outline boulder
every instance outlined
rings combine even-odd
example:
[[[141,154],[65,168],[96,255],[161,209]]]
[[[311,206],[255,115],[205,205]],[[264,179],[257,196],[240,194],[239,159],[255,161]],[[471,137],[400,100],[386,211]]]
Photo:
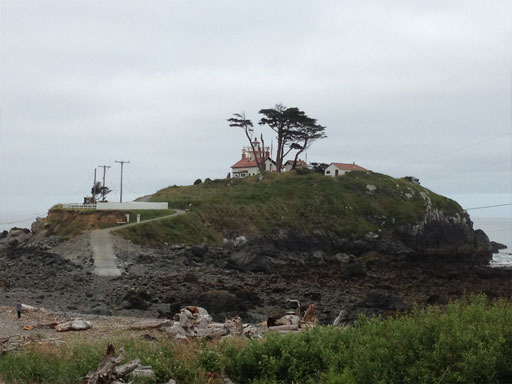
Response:
[[[31,231],[32,233],[36,233],[43,230],[45,227],[45,222],[43,218],[37,217],[35,222],[32,223],[31,227]]]
[[[367,272],[365,267],[362,263],[356,262],[352,262],[354,263],[349,263],[347,264],[343,273],[343,277],[347,279],[352,279],[363,278],[367,276]]]
[[[234,246],[237,247],[241,247],[247,244],[247,240],[245,236],[239,236],[234,239]]]
[[[151,296],[145,292],[132,290],[125,295],[121,301],[121,307],[124,309],[137,309],[144,310],[148,308],[151,304],[148,302],[151,300]]]
[[[498,250],[507,249],[507,246],[501,243],[496,242],[494,241],[490,241],[490,245],[492,250],[492,253],[497,253],[500,251]]]
[[[190,250],[193,255],[199,258],[202,258],[208,251],[208,246],[205,242],[204,244],[198,245],[194,245],[190,247]]]
[[[384,291],[376,290],[372,290],[367,293],[365,299],[357,306],[367,308],[383,310],[390,310],[394,311],[401,310],[405,309],[405,304],[402,298],[398,296]]]
[[[368,191],[365,191],[369,194],[374,194],[376,192],[377,188],[376,186],[371,184],[367,184],[366,186],[366,190]]]
[[[354,259],[354,256],[350,255],[346,253],[338,253],[331,256],[328,256],[326,259],[327,262],[336,262],[342,264],[347,264]]]
[[[32,235],[29,229],[25,228],[12,228],[8,233],[7,237],[6,238],[8,244],[12,246],[16,246],[25,242],[29,240],[32,236]]]
[[[244,249],[231,253],[228,261],[230,266],[235,269],[247,272],[258,272],[267,273],[271,272],[271,264],[270,260],[267,256],[259,254],[258,253],[249,251],[246,247]]]
[[[237,296],[227,291],[221,290],[212,290],[198,296],[196,300],[193,303],[206,309],[215,321],[223,321],[225,317],[237,315],[241,312],[245,311],[246,307]]]

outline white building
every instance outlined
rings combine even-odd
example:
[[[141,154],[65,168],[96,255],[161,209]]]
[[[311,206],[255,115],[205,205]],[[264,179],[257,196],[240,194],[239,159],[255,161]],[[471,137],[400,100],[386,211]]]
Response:
[[[259,160],[263,159],[266,171],[276,171],[276,167],[275,162],[270,159],[270,148],[268,147],[262,148],[256,137],[253,142],[254,152],[251,146],[242,148],[242,158],[231,167],[232,171],[232,178],[244,178],[250,176],[256,175],[260,173],[256,160],[257,157]]]
[[[351,163],[332,163],[325,169],[324,174],[325,176],[329,176],[334,177],[343,175],[348,172],[357,171],[368,171],[368,170],[358,165],[354,163],[350,164]]]

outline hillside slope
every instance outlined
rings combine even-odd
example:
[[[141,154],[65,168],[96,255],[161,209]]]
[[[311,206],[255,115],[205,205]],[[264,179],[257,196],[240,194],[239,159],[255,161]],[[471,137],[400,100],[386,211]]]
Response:
[[[356,253],[372,250],[395,253],[426,255],[470,255],[489,260],[488,240],[483,232],[474,232],[468,215],[456,202],[409,181],[371,172],[353,172],[341,177],[333,178],[310,172],[266,174],[261,178],[255,177],[244,179],[224,179],[193,186],[171,187],[160,190],[152,197],[152,201],[167,201],[170,207],[188,209],[188,213],[174,220],[163,220],[117,231],[120,235],[137,243],[155,246],[163,243],[214,244],[243,235],[253,243],[265,243],[277,248],[289,250],[310,250],[321,249],[331,251],[347,250]]]

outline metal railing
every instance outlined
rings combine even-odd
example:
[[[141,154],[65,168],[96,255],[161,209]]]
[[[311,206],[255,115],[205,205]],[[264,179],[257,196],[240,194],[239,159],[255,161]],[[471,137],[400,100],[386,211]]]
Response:
[[[96,204],[83,204],[75,203],[72,203],[68,204],[64,204],[61,206],[65,209],[96,209]]]

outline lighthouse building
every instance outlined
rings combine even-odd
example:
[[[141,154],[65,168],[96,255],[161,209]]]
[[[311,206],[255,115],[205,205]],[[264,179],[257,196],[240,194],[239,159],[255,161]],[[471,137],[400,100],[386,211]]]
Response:
[[[242,149],[242,158],[231,167],[232,171],[232,178],[243,178],[259,174],[260,170],[258,167],[257,159],[264,162],[265,166],[265,171],[276,171],[276,167],[275,162],[270,159],[270,147],[263,147],[256,137],[252,143],[253,147],[249,146]]]

